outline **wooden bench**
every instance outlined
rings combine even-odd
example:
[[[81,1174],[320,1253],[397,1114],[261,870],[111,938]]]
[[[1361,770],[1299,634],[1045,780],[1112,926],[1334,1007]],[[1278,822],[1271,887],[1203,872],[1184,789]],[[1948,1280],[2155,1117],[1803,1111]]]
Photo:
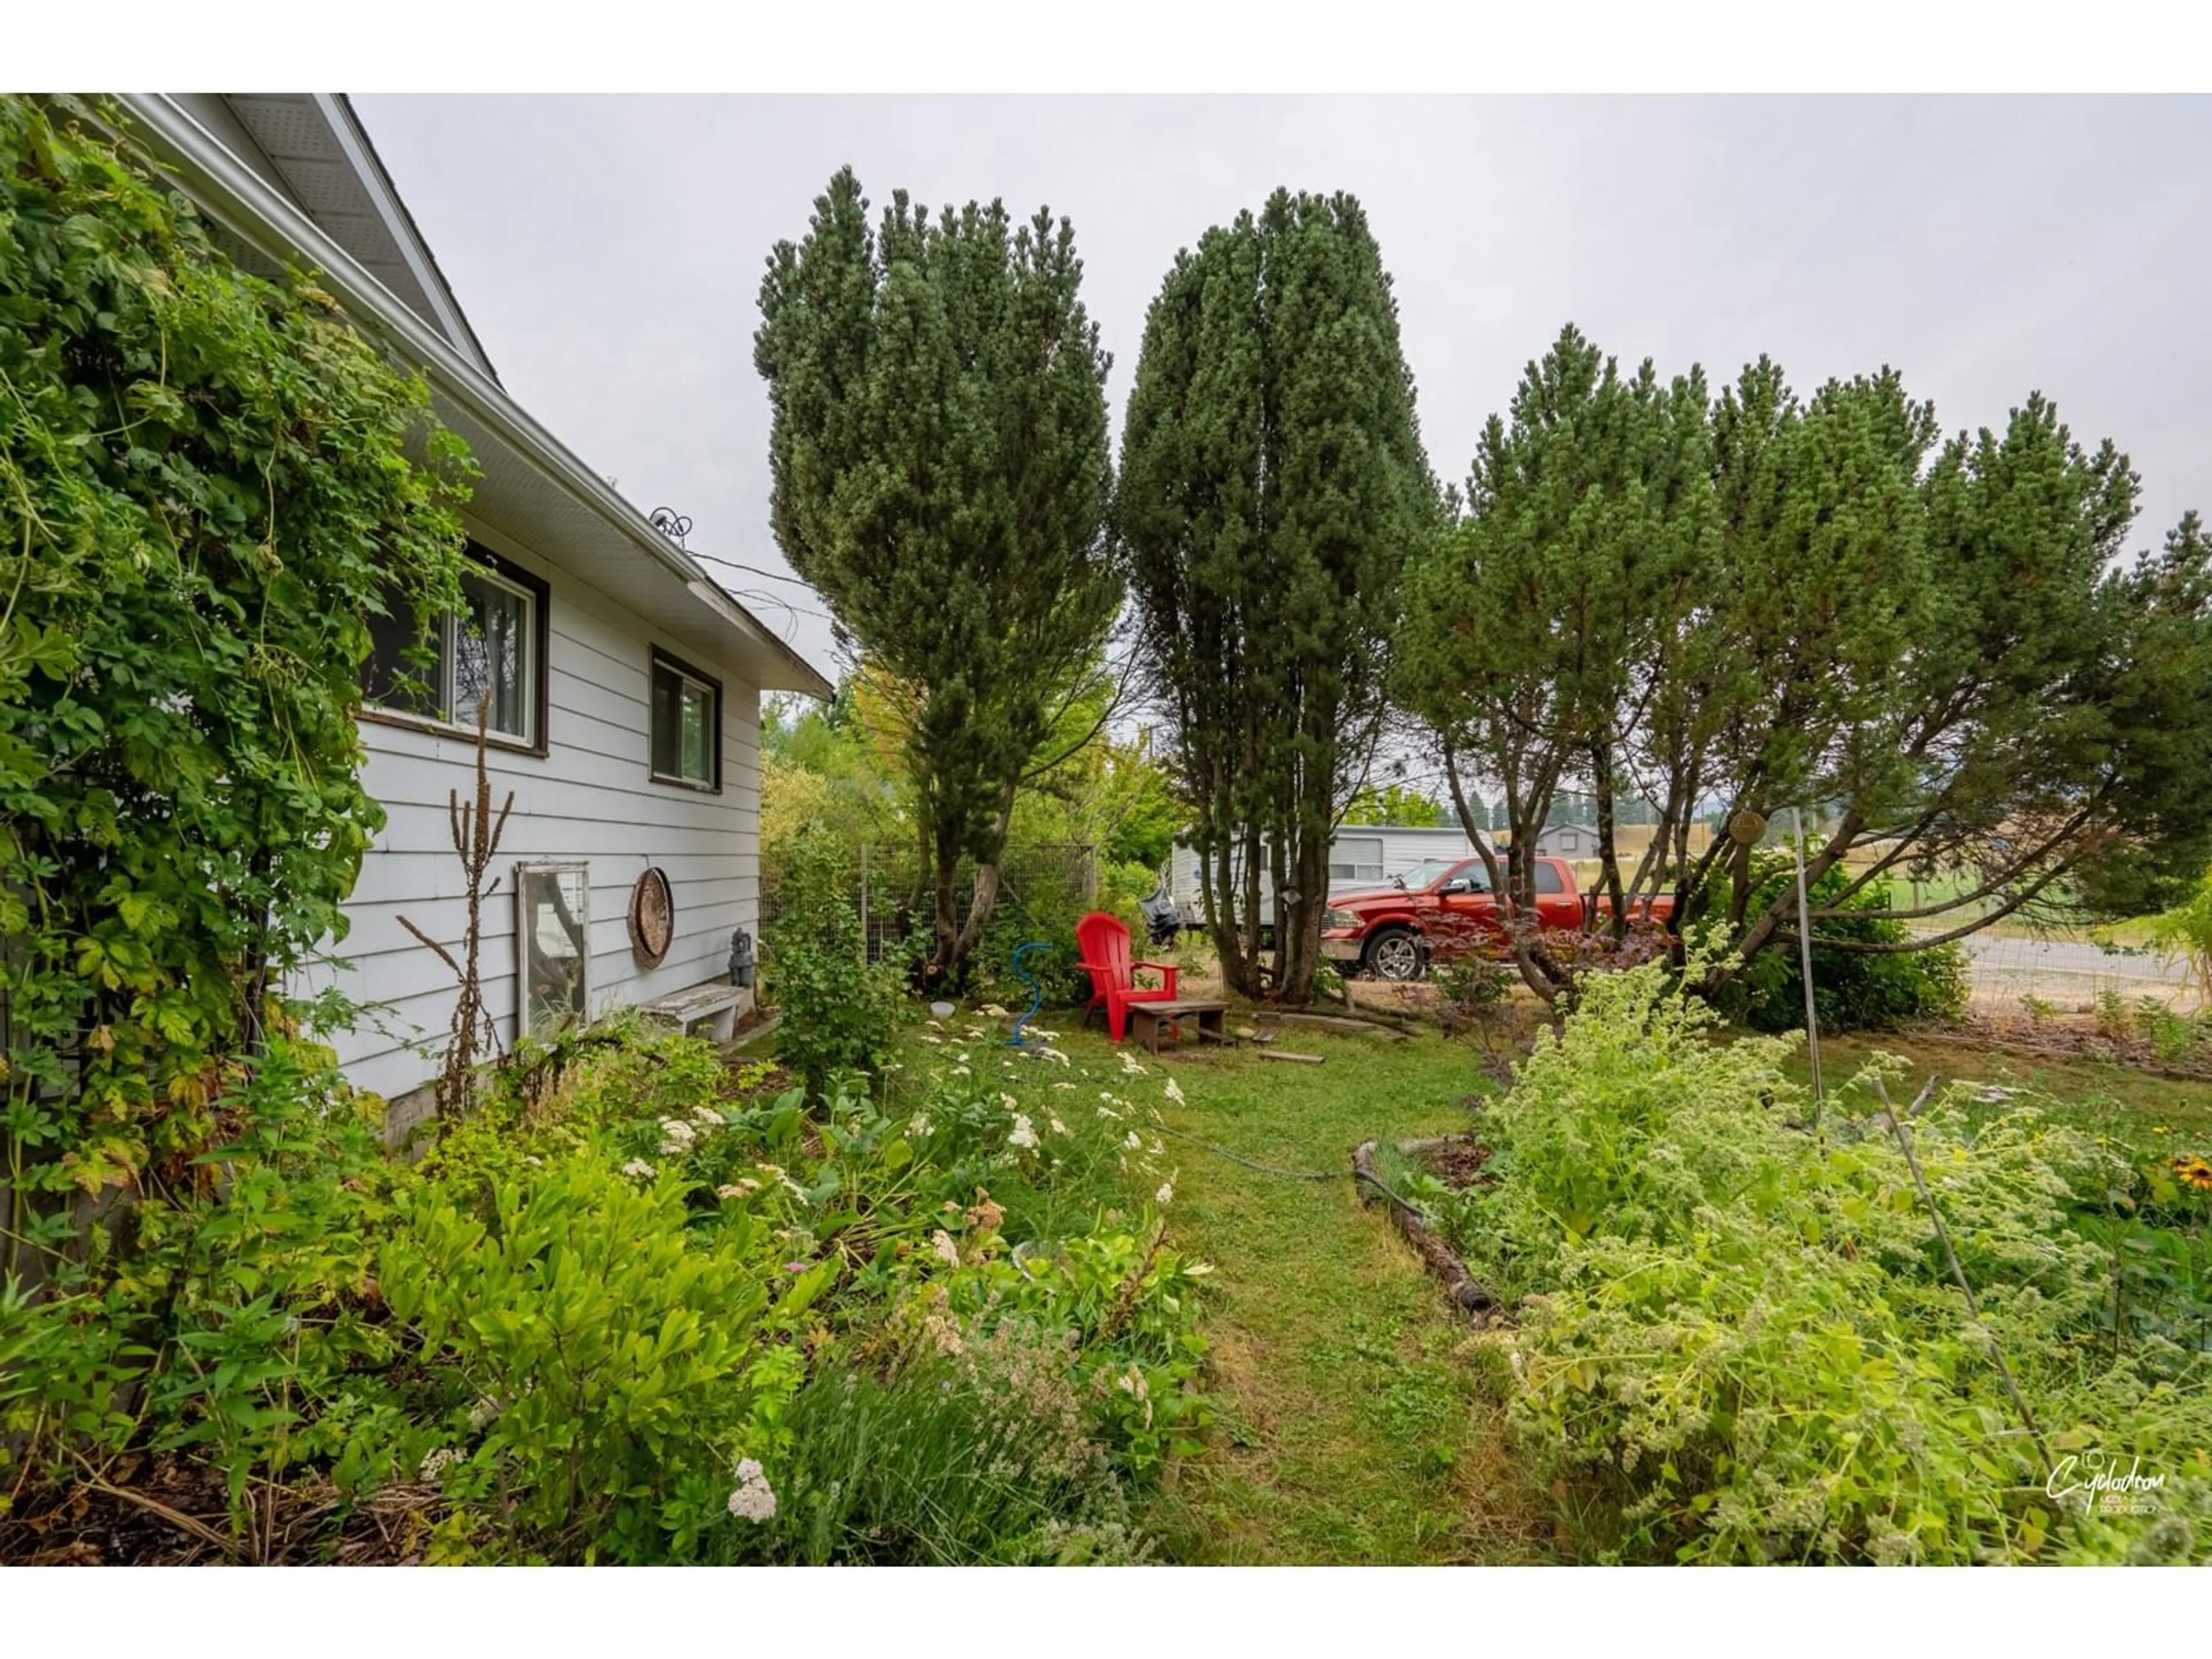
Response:
[[[705,1035],[718,1043],[727,1043],[733,1035],[737,1018],[747,993],[725,982],[709,982],[654,1000],[641,1006],[641,1011],[647,1018],[673,1026],[685,1035],[697,1034],[697,1027],[712,1022]]]
[[[1194,1021],[1200,1042],[1227,1042],[1224,1024],[1226,1004],[1216,1001],[1182,1000],[1131,1002],[1126,1006],[1126,1016],[1131,1023],[1132,1035],[1146,1044],[1151,1053],[1159,1054],[1162,1027],[1179,1027],[1185,1019]]]

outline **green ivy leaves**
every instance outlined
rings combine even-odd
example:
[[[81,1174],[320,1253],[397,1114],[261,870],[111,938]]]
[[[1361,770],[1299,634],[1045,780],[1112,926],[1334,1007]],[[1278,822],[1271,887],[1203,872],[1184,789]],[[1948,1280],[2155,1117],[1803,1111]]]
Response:
[[[356,708],[368,613],[392,603],[450,603],[462,560],[454,502],[466,471],[465,453],[431,414],[428,386],[393,364],[300,276],[269,283],[234,266],[186,206],[156,186],[112,117],[70,100],[0,97],[0,992],[8,1002],[9,1131],[23,1191],[133,1179],[156,1161],[191,1157],[205,1140],[209,1068],[262,1031],[287,975],[342,927],[340,910],[381,813],[360,788]],[[24,1265],[11,1242],[0,1273]]]

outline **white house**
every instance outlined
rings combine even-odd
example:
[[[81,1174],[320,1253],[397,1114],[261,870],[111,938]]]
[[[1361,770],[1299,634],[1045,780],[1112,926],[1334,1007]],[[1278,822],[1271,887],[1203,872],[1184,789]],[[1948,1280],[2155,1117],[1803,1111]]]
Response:
[[[403,915],[450,949],[464,933],[465,885],[448,830],[448,792],[473,790],[473,710],[489,690],[493,799],[513,790],[515,802],[494,866],[501,888],[488,907],[481,981],[503,1042],[525,1024],[726,983],[732,930],[757,928],[758,701],[764,690],[831,694],[823,677],[713,580],[704,568],[508,397],[343,95],[207,94],[125,96],[138,135],[242,259],[264,270],[304,264],[356,321],[428,373],[441,418],[469,443],[483,474],[463,516],[486,575],[469,582],[470,626],[440,628],[435,698],[405,705],[384,678],[413,630],[383,625],[362,713],[368,788],[390,814],[352,897],[343,966],[317,971],[370,1011],[340,1049],[353,1080],[395,1099],[417,1091],[434,1075],[455,997],[451,972],[401,924]],[[735,1000],[722,995],[688,1004],[730,1021]]]
[[[1551,825],[1540,831],[1535,839],[1539,855],[1571,860],[1596,858],[1600,851],[1599,835],[1595,825],[1572,822]]]

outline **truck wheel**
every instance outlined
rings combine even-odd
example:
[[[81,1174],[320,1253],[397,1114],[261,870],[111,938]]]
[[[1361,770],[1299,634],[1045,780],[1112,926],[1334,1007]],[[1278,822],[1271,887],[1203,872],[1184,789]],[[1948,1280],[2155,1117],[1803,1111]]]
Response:
[[[1390,981],[1409,981],[1420,978],[1425,971],[1425,954],[1419,937],[1411,927],[1392,927],[1379,930],[1366,946],[1363,964],[1370,976]]]

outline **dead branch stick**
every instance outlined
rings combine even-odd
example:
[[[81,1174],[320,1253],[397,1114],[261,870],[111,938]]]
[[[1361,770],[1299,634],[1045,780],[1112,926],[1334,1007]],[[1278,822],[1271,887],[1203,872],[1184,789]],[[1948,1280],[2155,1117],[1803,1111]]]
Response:
[[[240,1553],[235,1543],[195,1517],[137,1492],[112,1484],[98,1477],[88,1477],[85,1483],[96,1492],[135,1505],[213,1547],[234,1561]]]
[[[1409,1034],[1403,1027],[1378,1017],[1362,1015],[1341,1016],[1287,1011],[1278,1013],[1276,1018],[1285,1023],[1398,1041]]]
[[[514,791],[509,790],[495,815],[492,812],[488,736],[489,690],[479,701],[475,746],[475,786],[471,799],[464,802],[459,789],[449,790],[448,813],[451,840],[465,876],[465,921],[459,960],[406,915],[398,918],[404,928],[437,955],[456,978],[457,994],[447,1050],[435,1085],[436,1114],[441,1126],[464,1116],[472,1097],[475,1069],[480,1042],[496,1054],[500,1048],[498,1033],[486,1010],[481,979],[483,904],[499,886],[499,878],[486,879],[514,804]]]

